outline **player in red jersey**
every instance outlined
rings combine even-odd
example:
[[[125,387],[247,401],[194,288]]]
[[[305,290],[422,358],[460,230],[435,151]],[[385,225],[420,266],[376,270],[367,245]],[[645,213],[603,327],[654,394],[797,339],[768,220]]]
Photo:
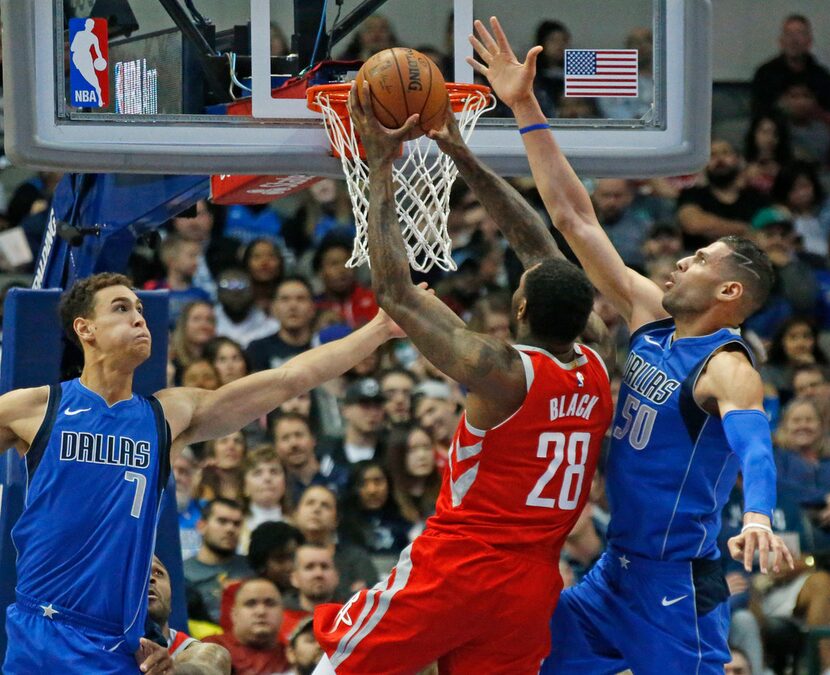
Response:
[[[512,302],[518,345],[471,331],[444,303],[413,285],[395,208],[391,168],[400,140],[411,130],[417,115],[396,131],[380,127],[370,109],[362,109],[352,91],[351,116],[366,148],[370,172],[368,239],[374,288],[380,304],[406,331],[420,351],[438,368],[468,388],[467,406],[453,440],[435,515],[428,520],[426,530],[402,555],[390,576],[372,589],[358,593],[342,608],[326,604],[315,611],[315,633],[329,660],[315,672],[360,673],[414,673],[437,660],[440,673],[536,673],[549,648],[548,622],[562,587],[558,566],[560,548],[586,502],[603,437],[613,414],[606,367],[592,349],[574,342],[587,325],[594,294],[585,274],[562,257],[542,220],[507,183],[478,162],[463,142],[449,110],[446,126],[433,137],[456,161],[462,173],[506,235],[526,268]]]

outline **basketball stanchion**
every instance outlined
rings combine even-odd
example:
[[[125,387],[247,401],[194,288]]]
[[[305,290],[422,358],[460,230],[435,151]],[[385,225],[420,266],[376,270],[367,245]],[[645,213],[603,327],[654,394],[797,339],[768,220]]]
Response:
[[[448,155],[439,151],[434,141],[424,135],[404,143],[405,151],[393,169],[396,209],[406,244],[410,266],[417,271],[427,271],[434,265],[445,271],[455,270],[456,266],[451,256],[451,242],[447,229],[450,189],[459,172]],[[341,160],[355,217],[356,233],[352,254],[346,265],[353,267],[369,262],[367,234],[369,199],[369,173],[362,146],[353,128],[347,107],[351,84],[325,84],[308,88],[307,103],[309,108],[322,114],[333,154]],[[449,98],[463,138],[467,142],[481,114],[495,107],[495,100],[487,86],[473,84],[446,83]]]

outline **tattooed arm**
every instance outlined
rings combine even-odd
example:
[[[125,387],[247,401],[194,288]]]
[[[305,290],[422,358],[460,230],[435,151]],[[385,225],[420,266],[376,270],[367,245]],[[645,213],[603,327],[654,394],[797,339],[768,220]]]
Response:
[[[465,182],[469,185],[488,213],[494,220],[519,258],[525,270],[550,257],[564,258],[549,229],[538,213],[522,196],[516,189],[477,158],[464,141],[451,108],[448,105],[445,124],[441,129],[429,133],[430,138],[436,141],[440,149],[452,158]]]
[[[519,353],[506,342],[469,330],[464,322],[440,300],[412,283],[404,242],[396,215],[391,171],[398,144],[414,125],[414,116],[400,129],[392,131],[381,127],[368,109],[363,110],[354,94],[351,99],[351,116],[366,148],[369,166],[370,203],[368,221],[368,245],[372,268],[373,286],[379,303],[407,334],[424,356],[440,370],[468,388],[467,414],[471,424],[480,428],[490,428],[510,416],[523,402],[527,389],[523,364]]]

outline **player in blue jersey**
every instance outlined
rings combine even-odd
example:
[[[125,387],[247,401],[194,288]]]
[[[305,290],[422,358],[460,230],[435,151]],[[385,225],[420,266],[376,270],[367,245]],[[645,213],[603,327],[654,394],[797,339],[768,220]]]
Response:
[[[630,355],[624,369],[606,474],[611,515],[607,551],[581,584],[563,593],[551,624],[553,650],[543,666],[542,673],[613,674],[630,667],[637,675],[722,673],[730,657],[726,641],[729,621],[728,592],[722,573],[717,544],[721,510],[740,470],[743,475],[745,495],[743,531],[729,542],[731,554],[751,570],[754,553],[759,550],[761,572],[767,572],[770,555],[777,572],[783,559],[792,566],[792,556],[770,526],[775,500],[775,475],[769,425],[762,409],[763,385],[737,327],[766,300],[774,276],[768,259],[752,242],[736,237],[725,237],[679,261],[665,290],[626,267],[597,220],[590,198],[556,143],[531,88],[540,47],[531,48],[524,62],[518,62],[496,18],[491,18],[489,30],[478,20],[471,41],[483,63],[468,59],[476,71],[486,76],[499,98],[513,110],[524,141],[533,175],[555,226],[561,231],[596,287],[612,301],[631,329]]]
[[[346,371],[390,338],[402,336],[395,324],[382,312],[366,326],[347,337],[299,355],[277,369],[256,373],[212,391],[192,388],[167,388],[148,398],[132,393],[134,370],[150,356],[151,337],[142,313],[142,304],[124,275],[104,273],[77,282],[61,299],[61,317],[66,330],[84,350],[84,367],[80,378],[57,385],[11,391],[0,398],[0,448],[16,447],[26,460],[28,484],[24,510],[11,533],[18,552],[16,602],[7,609],[8,648],[3,672],[7,675],[50,673],[91,675],[140,672],[136,661],[143,660],[146,674],[173,672],[166,650],[144,639],[147,597],[160,499],[170,471],[169,448],[175,439],[184,444],[227,435],[292,398]]]

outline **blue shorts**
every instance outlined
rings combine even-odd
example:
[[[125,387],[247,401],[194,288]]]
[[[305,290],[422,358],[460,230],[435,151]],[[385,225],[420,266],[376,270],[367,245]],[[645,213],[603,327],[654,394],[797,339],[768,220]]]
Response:
[[[123,640],[109,633],[96,630],[82,622],[69,617],[64,610],[49,619],[38,605],[34,607],[19,600],[7,608],[6,616],[7,650],[2,672],[6,675],[31,675],[35,673],[52,673],[64,675],[139,675],[140,671],[132,654],[128,652]]]
[[[728,590],[724,579],[720,560],[699,560],[684,562],[659,562],[608,549],[581,583],[563,591],[551,622],[552,649],[541,670],[540,675],[574,674],[595,675],[612,675],[629,668],[638,675],[664,675],[668,673],[699,675],[722,675],[730,657],[727,641],[729,623]]]

